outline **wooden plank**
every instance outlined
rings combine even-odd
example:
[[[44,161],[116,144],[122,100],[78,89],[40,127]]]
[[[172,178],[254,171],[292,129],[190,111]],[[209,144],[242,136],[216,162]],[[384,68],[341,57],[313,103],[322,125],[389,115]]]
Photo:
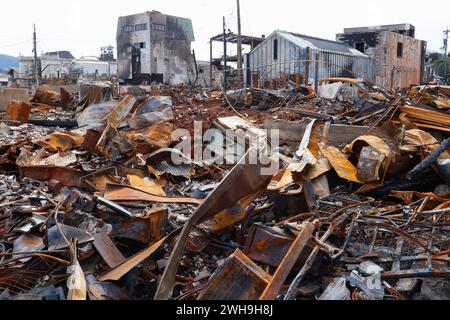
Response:
[[[313,223],[307,222],[303,227],[303,229],[298,235],[278,268],[273,276],[271,280],[260,297],[260,300],[274,300],[277,296],[292,269],[306,246],[308,242],[311,238],[314,231],[315,231],[315,227]]]
[[[418,122],[412,122],[417,128],[434,129],[440,131],[446,132],[450,132],[450,128],[443,127],[439,126],[429,125]],[[399,121],[392,121],[393,124],[397,125],[401,125],[402,123]]]
[[[409,116],[407,117],[415,118],[423,120],[427,120],[444,125],[450,125],[450,115],[449,115],[445,113],[428,110],[426,109],[409,106],[400,106],[399,108],[401,112],[405,113]]]
[[[126,260],[125,258],[117,248],[105,232],[101,232],[103,233],[98,233],[94,235],[94,245],[100,255],[109,267],[112,269],[114,268]]]

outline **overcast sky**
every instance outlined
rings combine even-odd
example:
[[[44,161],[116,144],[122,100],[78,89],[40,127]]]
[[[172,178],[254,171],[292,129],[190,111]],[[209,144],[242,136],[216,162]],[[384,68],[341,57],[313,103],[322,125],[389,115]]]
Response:
[[[222,32],[222,17],[226,16],[227,28],[237,32],[236,11],[236,0],[130,0],[126,1],[86,0],[69,1],[47,0],[8,1],[2,4],[2,13],[0,21],[0,53],[14,55],[32,55],[32,24],[36,23],[38,35],[38,52],[69,50],[76,57],[91,55],[99,56],[100,47],[110,44],[115,45],[117,18],[124,15],[154,10],[164,13],[192,19],[196,40],[193,46],[199,60],[209,60],[209,38]],[[450,0],[433,0],[432,5],[422,0],[380,0],[372,1],[350,0],[318,0],[314,1],[288,0],[241,0],[242,31],[243,35],[267,36],[277,29],[295,32],[334,40],[336,33],[342,32],[344,27],[367,26],[385,24],[410,23],[416,27],[416,38],[428,41],[428,49],[438,51],[443,45],[443,30],[450,25]],[[220,43],[215,43],[214,56],[220,56],[223,50]]]

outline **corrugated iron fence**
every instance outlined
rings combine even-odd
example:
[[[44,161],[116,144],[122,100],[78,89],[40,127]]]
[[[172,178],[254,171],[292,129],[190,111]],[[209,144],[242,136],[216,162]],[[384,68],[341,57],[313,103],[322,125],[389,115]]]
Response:
[[[271,52],[264,52],[264,46],[250,54],[250,68],[251,80],[246,82],[255,86],[263,86],[272,80],[285,79],[289,78],[293,80],[300,78],[302,83],[307,83],[314,85],[316,80],[333,77],[355,77],[375,81],[374,64],[373,60],[368,57],[359,57],[343,53],[306,48],[300,48],[296,46],[292,46],[283,52],[281,50],[279,59],[273,60]]]

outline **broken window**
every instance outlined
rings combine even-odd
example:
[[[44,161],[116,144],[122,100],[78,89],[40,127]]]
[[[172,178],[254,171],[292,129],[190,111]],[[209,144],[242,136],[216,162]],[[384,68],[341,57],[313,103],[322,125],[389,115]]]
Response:
[[[156,23],[153,23],[152,25],[152,29],[158,31],[165,31],[165,25]]]
[[[151,74],[151,80],[152,84],[154,82],[159,83],[163,83],[163,74]]]
[[[278,39],[274,39],[274,43],[272,44],[274,44],[273,53],[273,58],[274,60],[278,60]]]
[[[140,31],[147,30],[147,24],[143,23],[145,24],[139,24],[135,25],[135,31]]]
[[[133,47],[137,49],[142,49],[146,48],[146,43],[144,42],[137,42],[139,43],[134,43]]]
[[[123,32],[126,33],[132,32],[134,31],[134,27],[131,25],[125,25],[127,26],[123,26]]]
[[[397,47],[397,57],[400,58],[403,56],[403,44],[402,42],[398,42]]]
[[[355,49],[363,53],[365,53],[365,42],[356,42],[354,46],[355,46]]]

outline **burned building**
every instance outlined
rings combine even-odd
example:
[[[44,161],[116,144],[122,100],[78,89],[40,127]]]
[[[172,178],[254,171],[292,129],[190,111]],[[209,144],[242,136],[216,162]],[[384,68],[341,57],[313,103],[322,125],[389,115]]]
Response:
[[[249,53],[245,60],[247,69],[247,84],[265,86],[279,79],[288,79],[307,84],[316,84],[321,78],[338,77],[357,77],[371,80],[373,76],[372,62],[369,57],[343,42],[339,42],[283,31],[277,30]]]
[[[156,11],[151,11],[128,16],[120,17],[118,21],[117,38],[117,50],[118,72],[119,78],[127,82],[137,83],[150,82],[173,84],[190,83],[194,78],[194,64],[191,52],[191,43],[195,41],[192,23],[190,19],[166,15]]]
[[[415,27],[410,24],[398,24],[396,25],[387,25],[371,27],[349,28],[344,29],[344,33],[337,35],[337,40],[345,42],[359,51],[369,56],[374,60],[375,66],[375,80],[377,84],[387,87],[394,88],[405,88],[411,85],[418,85],[423,82],[424,76],[426,47],[428,43],[415,38]]]
[[[45,79],[60,79],[66,77],[70,74],[71,70],[71,65],[75,58],[69,51],[56,51],[43,54],[39,57],[37,62],[38,66],[38,72],[40,76]],[[34,69],[35,68],[34,57],[30,56],[19,56],[19,76],[22,78],[32,78],[35,72]]]

